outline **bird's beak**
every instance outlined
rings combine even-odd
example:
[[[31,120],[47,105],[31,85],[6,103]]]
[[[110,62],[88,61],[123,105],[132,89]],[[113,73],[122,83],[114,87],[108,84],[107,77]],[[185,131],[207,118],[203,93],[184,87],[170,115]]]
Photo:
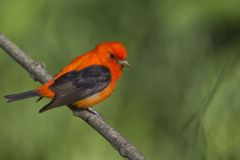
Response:
[[[120,65],[129,67],[130,65],[128,61],[126,60],[118,60],[118,62]]]

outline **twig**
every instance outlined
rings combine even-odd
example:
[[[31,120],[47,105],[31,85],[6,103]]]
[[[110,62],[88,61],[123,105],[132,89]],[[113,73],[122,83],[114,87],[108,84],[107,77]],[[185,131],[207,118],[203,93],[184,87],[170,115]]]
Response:
[[[99,116],[90,112],[86,110],[82,110],[78,109],[73,106],[69,105],[71,106],[68,106],[72,111],[74,115],[81,118],[91,126],[105,138],[120,154],[122,156],[130,160],[144,160],[144,158],[138,150],[131,144],[116,131]],[[33,79],[42,83],[49,81],[52,77],[46,70],[44,64],[36,62],[28,56],[23,51],[7,38],[2,34],[0,32],[0,47],[24,68],[28,71]]]

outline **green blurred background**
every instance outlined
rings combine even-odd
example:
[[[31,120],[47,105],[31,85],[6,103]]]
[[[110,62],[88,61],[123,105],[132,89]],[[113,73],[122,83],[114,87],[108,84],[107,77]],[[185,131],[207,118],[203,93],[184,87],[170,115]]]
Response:
[[[215,0],[190,1],[154,0],[123,1],[95,0],[0,0],[0,31],[6,35],[37,61],[44,62],[51,74],[55,74],[75,57],[80,54],[91,49],[98,43],[104,41],[121,41],[127,46],[129,53],[130,68],[125,70],[124,74],[113,95],[106,101],[95,108],[104,116],[106,120],[141,151],[148,160],[240,160],[240,154],[240,13],[240,0],[219,1]],[[43,114],[38,114],[38,110],[49,101],[45,99],[35,104],[35,98],[8,104],[1,98],[0,103],[0,159],[9,160],[19,159],[26,160],[123,160],[118,154],[98,133],[81,120],[72,116],[71,112],[65,107],[50,111]],[[26,71],[17,64],[7,55],[0,50],[0,66],[1,70],[0,87],[0,98],[7,94],[23,91],[39,86],[39,82],[34,82]]]

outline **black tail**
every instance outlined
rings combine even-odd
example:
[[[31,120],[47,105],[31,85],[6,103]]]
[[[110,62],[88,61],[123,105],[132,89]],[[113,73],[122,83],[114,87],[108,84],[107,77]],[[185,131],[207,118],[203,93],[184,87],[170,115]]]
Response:
[[[8,95],[4,96],[7,100],[8,104],[10,102],[12,102],[28,98],[38,96],[40,95],[36,92],[38,91],[32,90],[30,91],[28,91],[16,94]]]

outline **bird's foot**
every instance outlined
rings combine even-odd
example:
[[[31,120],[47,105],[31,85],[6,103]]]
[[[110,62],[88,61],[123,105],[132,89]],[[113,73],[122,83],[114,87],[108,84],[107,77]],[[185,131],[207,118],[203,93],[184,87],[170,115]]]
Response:
[[[88,111],[98,116],[102,119],[104,119],[102,115],[93,109],[91,108],[87,108]]]

